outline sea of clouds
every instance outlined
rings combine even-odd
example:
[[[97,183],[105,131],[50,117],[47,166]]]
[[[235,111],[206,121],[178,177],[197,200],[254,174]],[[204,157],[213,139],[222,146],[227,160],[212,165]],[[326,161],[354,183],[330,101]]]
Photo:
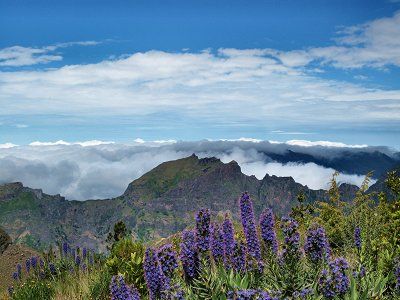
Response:
[[[384,147],[369,147],[365,145],[348,145],[323,141],[315,142],[296,140],[284,143],[241,138],[237,140],[208,140],[187,142],[170,140],[164,141],[146,141],[138,139],[128,144],[118,144],[113,142],[91,141],[70,143],[65,141],[49,142],[34,142],[28,145],[20,146],[8,143],[0,145],[0,183],[20,181],[26,186],[43,189],[44,192],[51,194],[60,194],[69,199],[81,200],[113,197],[121,195],[129,183],[163,162],[186,157],[194,153],[200,157],[206,157],[215,156],[225,163],[235,160],[240,165],[242,172],[248,175],[254,175],[260,180],[267,174],[281,176],[292,176],[296,181],[313,189],[326,188],[331,177],[335,170],[312,163],[301,164],[294,162],[283,164],[273,160],[264,152],[282,154],[289,150],[312,155],[316,157],[332,158],[342,155],[343,151],[379,151],[391,154],[389,149]],[[359,175],[339,174],[338,181],[360,185],[365,177]]]

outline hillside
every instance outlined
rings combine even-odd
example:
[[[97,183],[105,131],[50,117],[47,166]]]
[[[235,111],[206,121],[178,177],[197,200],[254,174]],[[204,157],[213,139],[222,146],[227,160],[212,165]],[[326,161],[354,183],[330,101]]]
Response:
[[[130,183],[123,195],[112,199],[79,201],[68,201],[60,195],[48,195],[39,190],[25,187],[20,183],[11,183],[0,186],[0,224],[15,241],[37,248],[43,247],[53,242],[66,240],[73,244],[83,244],[101,251],[105,251],[105,238],[111,227],[117,220],[124,220],[138,238],[145,240],[166,236],[184,228],[191,222],[194,212],[203,207],[209,207],[215,213],[221,211],[231,211],[234,217],[238,218],[237,203],[237,195],[246,190],[253,196],[255,210],[258,215],[264,207],[271,207],[279,214],[286,214],[296,202],[297,195],[301,192],[305,194],[307,201],[324,200],[326,196],[325,190],[313,190],[296,182],[290,177],[265,176],[261,181],[254,176],[248,176],[242,173],[240,167],[235,161],[225,164],[215,158],[206,158],[200,159],[194,155],[186,158],[163,163],[136,180]],[[342,185],[341,189],[344,199],[349,199],[356,192],[356,186]]]

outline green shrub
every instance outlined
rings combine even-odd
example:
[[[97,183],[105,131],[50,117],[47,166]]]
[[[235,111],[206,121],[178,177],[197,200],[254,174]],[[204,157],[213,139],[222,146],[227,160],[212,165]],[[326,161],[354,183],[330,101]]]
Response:
[[[54,288],[51,283],[47,281],[37,280],[32,279],[15,288],[11,298],[14,300],[39,300],[37,299],[45,300],[52,299],[55,292]]]

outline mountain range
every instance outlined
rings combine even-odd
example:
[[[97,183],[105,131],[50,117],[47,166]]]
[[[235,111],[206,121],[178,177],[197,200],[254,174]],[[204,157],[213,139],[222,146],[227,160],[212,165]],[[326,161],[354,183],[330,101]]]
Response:
[[[188,157],[163,163],[132,182],[121,196],[110,199],[78,201],[70,201],[59,195],[48,195],[37,189],[26,187],[20,182],[9,183],[0,186],[0,226],[17,242],[23,243],[35,248],[45,247],[58,241],[66,241],[76,245],[84,245],[100,251],[106,251],[106,237],[115,222],[123,220],[137,238],[144,240],[165,237],[183,229],[192,223],[194,213],[200,208],[209,207],[215,215],[230,211],[234,217],[238,218],[237,201],[243,191],[248,191],[253,198],[256,216],[266,207],[272,207],[277,214],[286,214],[297,202],[298,193],[304,193],[308,202],[327,199],[326,190],[313,190],[296,182],[290,177],[281,177],[266,175],[262,180],[243,174],[239,165],[234,161],[225,164],[215,157],[200,158],[193,154]],[[349,184],[340,184],[340,191],[343,199],[351,199],[359,188]],[[382,186],[382,178],[375,185]]]

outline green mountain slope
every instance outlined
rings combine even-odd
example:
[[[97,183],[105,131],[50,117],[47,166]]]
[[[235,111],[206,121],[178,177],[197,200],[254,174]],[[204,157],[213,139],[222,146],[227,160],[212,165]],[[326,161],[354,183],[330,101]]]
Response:
[[[214,213],[230,211],[234,217],[238,217],[237,197],[244,191],[248,191],[252,196],[256,213],[259,214],[264,207],[272,207],[277,213],[284,214],[296,203],[297,195],[301,192],[305,194],[309,202],[326,199],[326,192],[322,190],[312,190],[296,182],[290,177],[265,176],[261,181],[254,176],[244,175],[235,161],[225,164],[215,158],[207,158],[199,159],[196,155],[185,158],[163,163],[131,183],[122,196],[111,199],[79,201],[68,201],[59,195],[48,195],[39,190],[25,187],[20,183],[11,183],[0,186],[0,224],[14,240],[36,248],[44,247],[51,243],[66,240],[73,244],[83,244],[101,251],[105,250],[105,239],[112,225],[119,220],[124,220],[138,238],[145,240],[167,236],[186,227],[192,221],[193,215],[199,208],[210,207]],[[344,197],[351,197],[357,188],[350,185],[342,185]]]

